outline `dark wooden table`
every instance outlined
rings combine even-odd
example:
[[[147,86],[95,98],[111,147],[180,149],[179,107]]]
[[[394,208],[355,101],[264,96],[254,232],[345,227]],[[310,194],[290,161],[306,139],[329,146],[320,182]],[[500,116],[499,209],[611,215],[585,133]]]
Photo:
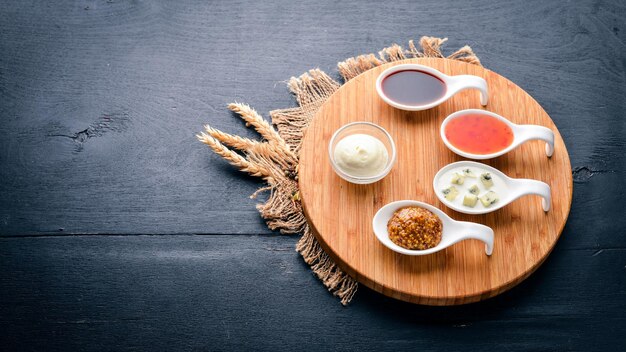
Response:
[[[366,350],[624,350],[626,346],[626,155],[626,5],[619,1],[457,1],[308,1],[22,1],[1,1],[0,20],[0,350]],[[269,110],[295,105],[283,81],[316,66],[334,74],[339,60],[423,35],[449,36],[448,51],[470,43],[486,66],[517,83],[537,99],[554,119],[569,149],[575,182],[572,211],[560,241],[544,265],[526,281],[510,291],[482,303],[456,307],[424,307],[392,300],[362,287],[350,307],[342,307],[312,275],[293,248],[298,238],[268,232],[248,196],[260,185],[257,180],[240,174],[194,139],[194,135],[207,122],[222,130],[257,137],[224,108],[231,101],[245,101],[267,116]]]

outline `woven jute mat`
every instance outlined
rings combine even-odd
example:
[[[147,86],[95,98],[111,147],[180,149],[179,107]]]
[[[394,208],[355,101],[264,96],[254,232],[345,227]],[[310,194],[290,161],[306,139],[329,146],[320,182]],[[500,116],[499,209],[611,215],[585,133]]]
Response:
[[[308,224],[300,202],[298,183],[298,163],[302,137],[305,130],[323,103],[339,88],[341,84],[319,69],[313,69],[297,77],[292,77],[288,83],[288,87],[295,96],[298,106],[290,108],[274,110],[270,112],[272,126],[249,106],[241,103],[230,103],[228,108],[240,115],[248,127],[253,127],[263,139],[258,141],[223,132],[206,125],[204,131],[196,136],[199,140],[240,170],[263,179],[267,184],[255,192],[252,198],[263,192],[269,192],[269,198],[263,203],[258,204],[257,208],[271,230],[278,230],[283,234],[302,235],[296,248],[313,272],[322,282],[332,294],[339,298],[342,304],[347,305],[352,299],[358,288],[357,281],[345,273],[323,250],[314,236]],[[378,56],[371,54],[354,57],[338,63],[338,70],[343,79],[344,83],[364,72],[385,63],[412,58],[429,57],[444,58],[440,47],[448,38],[422,37],[419,42],[419,50],[411,40],[407,50],[396,44],[379,51]],[[480,65],[480,61],[469,46],[464,46],[446,58]]]

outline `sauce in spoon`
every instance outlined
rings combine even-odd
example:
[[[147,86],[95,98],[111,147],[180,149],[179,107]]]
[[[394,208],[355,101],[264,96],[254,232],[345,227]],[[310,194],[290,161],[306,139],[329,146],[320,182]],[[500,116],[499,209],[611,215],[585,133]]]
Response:
[[[484,114],[467,114],[455,118],[448,123],[445,127],[444,133],[449,142],[455,147],[467,153],[484,155],[496,153],[507,148],[512,144],[514,137],[512,129],[504,122],[494,117]]]
[[[428,73],[417,70],[402,70],[391,74],[382,80],[382,90],[388,98],[398,103],[411,106],[418,106],[427,104],[438,100],[446,94],[446,84],[438,78]]]

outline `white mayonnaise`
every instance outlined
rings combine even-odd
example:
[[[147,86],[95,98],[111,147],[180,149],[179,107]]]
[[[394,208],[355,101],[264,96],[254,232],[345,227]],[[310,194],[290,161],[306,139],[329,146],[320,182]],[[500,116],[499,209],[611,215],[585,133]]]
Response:
[[[389,159],[387,149],[380,140],[372,136],[365,134],[354,134],[341,139],[336,145],[334,151],[334,160],[337,165],[342,171],[351,176],[360,177],[369,177],[374,176],[382,172],[386,166]]]

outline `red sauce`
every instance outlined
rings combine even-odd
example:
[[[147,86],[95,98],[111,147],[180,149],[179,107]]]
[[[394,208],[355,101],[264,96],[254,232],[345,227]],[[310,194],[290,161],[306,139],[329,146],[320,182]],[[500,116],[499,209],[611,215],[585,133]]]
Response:
[[[444,130],[445,135],[448,141],[455,147],[465,152],[475,154],[490,154],[498,152],[506,148],[512,144],[514,136],[512,130],[507,124],[496,118],[489,115],[481,114],[468,114],[455,118],[448,122]]]

